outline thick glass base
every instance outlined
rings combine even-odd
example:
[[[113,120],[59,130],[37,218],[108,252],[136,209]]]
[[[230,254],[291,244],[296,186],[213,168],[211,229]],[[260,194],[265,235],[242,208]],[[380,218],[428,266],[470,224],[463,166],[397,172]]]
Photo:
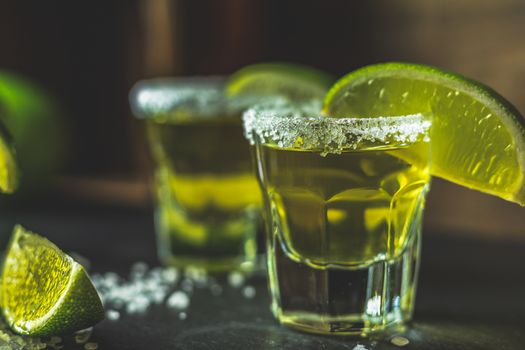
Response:
[[[419,245],[419,232],[417,232],[399,257],[392,260],[379,260],[365,266],[346,268],[339,266],[317,267],[294,261],[284,252],[280,243],[275,241],[273,258],[268,260],[269,266],[270,287],[272,294],[272,310],[275,316],[282,324],[296,329],[313,333],[358,336],[370,336],[402,328],[403,324],[412,318],[418,267]]]
[[[314,314],[298,313],[299,314],[290,313],[278,316],[280,311],[273,312],[283,325],[301,331],[318,334],[363,337],[369,337],[374,335],[399,332],[403,331],[405,322],[394,317],[390,323],[384,324],[375,324],[362,320],[359,316],[352,319],[352,315],[339,317],[328,317],[321,320],[318,315]]]
[[[183,224],[172,219],[180,214],[166,208],[158,208],[155,219],[155,225],[157,236],[158,255],[163,264],[182,268],[190,267],[218,272],[236,270],[252,271],[256,264],[257,257],[255,236],[258,228],[258,221],[250,215],[242,216],[229,220],[223,220],[219,222],[212,222],[184,220]]]

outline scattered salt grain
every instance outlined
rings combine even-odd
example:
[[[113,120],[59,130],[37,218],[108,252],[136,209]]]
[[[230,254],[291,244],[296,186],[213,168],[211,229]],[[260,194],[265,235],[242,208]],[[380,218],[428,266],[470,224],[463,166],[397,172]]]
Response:
[[[186,309],[189,305],[190,300],[187,294],[181,291],[177,291],[173,293],[172,293],[168,299],[167,302],[167,306],[170,308],[180,310]]]
[[[176,269],[174,268],[169,268],[162,270],[161,273],[162,278],[168,283],[176,283],[178,278],[178,273]]]
[[[126,308],[126,312],[129,314],[141,314],[146,312],[150,305],[150,299],[149,299],[145,296],[141,295],[137,295],[132,301],[127,304]]]
[[[113,272],[106,272],[103,277],[103,280],[107,286],[114,285],[115,285],[119,282],[120,278],[119,278],[118,274],[117,274]]]
[[[245,286],[242,291],[243,296],[248,299],[251,299],[255,297],[256,293],[256,291],[254,287],[252,286]]]
[[[106,312],[106,316],[108,320],[113,321],[117,321],[120,317],[120,312],[119,312],[115,310],[109,310]]]
[[[401,347],[403,347],[409,344],[410,342],[407,338],[400,336],[395,336],[391,339],[391,343],[394,345]]]
[[[188,279],[184,279],[181,283],[181,289],[187,293],[192,293],[193,291],[193,286],[194,284],[192,280]]]
[[[110,272],[101,275],[95,274],[92,279],[104,305],[113,310],[117,309],[122,310],[129,314],[141,314],[146,312],[152,304],[158,305],[163,303],[167,296],[174,287],[178,278],[178,271],[174,268],[163,268],[157,267],[150,270],[145,262],[137,262],[131,267],[130,271],[129,280],[122,279],[117,274]]]
[[[192,281],[194,285],[199,286],[203,286],[207,284],[208,282],[208,276],[206,270],[201,268],[192,267],[188,267],[185,271],[186,280],[187,279],[188,279]]]
[[[244,283],[245,278],[244,277],[240,272],[233,272],[228,275],[228,282],[230,286],[234,288],[238,288],[242,286]]]
[[[75,341],[77,344],[81,344],[85,343],[90,339],[92,332],[93,328],[92,327],[87,329],[79,331],[75,333]]]
[[[180,313],[179,313],[178,317],[180,320],[184,320],[188,317],[187,316],[186,312],[182,312]]]
[[[213,296],[223,295],[225,286],[215,278],[207,274],[205,269],[193,267],[187,268],[182,273],[174,267],[159,267],[149,268],[145,262],[137,262],[130,267],[129,277],[126,279],[113,272],[109,272],[102,274],[93,274],[92,280],[107,311],[106,316],[109,321],[116,321],[122,318],[123,313],[134,315],[140,315],[145,313],[152,307],[164,304],[167,308],[179,311],[178,316],[182,320],[187,317],[185,312],[181,312],[189,307],[194,289],[208,289]],[[238,288],[245,299],[253,299],[256,295],[256,289],[250,285],[245,285],[246,277],[241,271],[231,272],[227,277],[227,287]]]
[[[157,291],[155,291],[149,296],[151,297],[151,301],[155,304],[162,304],[166,296],[166,291],[160,290]]]
[[[97,343],[89,342],[84,345],[84,349],[87,350],[94,350],[98,349],[98,345]]]
[[[368,350],[365,346],[361,344],[357,344],[352,350]]]

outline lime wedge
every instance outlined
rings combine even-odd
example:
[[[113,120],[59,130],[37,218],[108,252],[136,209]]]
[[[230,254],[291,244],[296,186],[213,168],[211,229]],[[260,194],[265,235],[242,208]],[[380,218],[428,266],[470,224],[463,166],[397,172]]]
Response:
[[[65,156],[68,151],[66,130],[59,106],[52,96],[36,83],[17,74],[0,69],[0,119],[13,138],[16,149],[17,162],[21,173],[20,190],[17,194],[26,193],[30,196],[32,190],[46,186],[64,163]],[[9,175],[15,179],[18,174],[14,173]],[[1,163],[0,168],[5,167]]]
[[[0,122],[0,192],[7,193],[13,193],[17,189],[18,185],[18,168],[17,163],[15,157],[15,152],[13,147],[11,143],[11,138],[3,125]]]
[[[464,186],[500,197],[525,206],[525,121],[518,111],[500,95],[488,87],[460,75],[429,66],[404,63],[384,63],[369,66],[359,69],[340,79],[331,89],[325,98],[323,110],[325,114],[340,117],[387,116],[426,113],[432,116],[431,141],[432,174]]]
[[[310,67],[299,65],[283,63],[263,63],[248,66],[241,69],[233,74],[227,82],[226,91],[228,95],[233,96],[242,94],[253,95],[261,95],[265,96],[279,94],[294,100],[323,99],[326,93],[335,80],[332,76],[319,70]]]
[[[48,240],[38,235],[25,230],[22,226],[18,225],[14,229],[3,267],[1,285],[3,314],[9,326],[16,332],[20,334],[35,336],[43,336],[66,333],[80,330],[92,326],[104,318],[104,310],[97,292],[82,266],[76,262]]]

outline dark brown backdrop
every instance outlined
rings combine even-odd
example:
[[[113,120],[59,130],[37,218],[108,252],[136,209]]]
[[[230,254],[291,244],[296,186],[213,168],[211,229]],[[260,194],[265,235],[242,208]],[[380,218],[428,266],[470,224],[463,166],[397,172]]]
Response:
[[[339,75],[363,65],[381,61],[402,60],[431,64],[460,72],[492,86],[525,112],[525,39],[525,2],[518,0],[490,0],[374,1],[318,0],[314,1],[252,0],[114,0],[85,2],[20,0],[0,2],[0,68],[21,73],[39,83],[55,95],[65,109],[67,127],[71,136],[70,155],[63,174],[69,178],[118,178],[97,187],[97,182],[67,182],[67,189],[89,195],[103,193],[96,198],[140,202],[146,200],[143,179],[149,169],[140,124],[132,119],[127,100],[128,89],[138,79],[162,75],[227,74],[244,65],[260,61],[292,61],[311,65]],[[525,226],[524,210],[496,199],[436,181],[430,199],[427,223],[441,227],[455,227],[466,231],[485,232],[503,231],[517,237]]]

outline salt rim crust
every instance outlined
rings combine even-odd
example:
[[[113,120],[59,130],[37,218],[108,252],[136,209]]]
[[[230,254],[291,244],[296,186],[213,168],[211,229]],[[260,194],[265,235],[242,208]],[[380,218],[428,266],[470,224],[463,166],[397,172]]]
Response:
[[[214,80],[207,81],[200,78],[191,78],[187,79],[181,78],[180,79],[166,80],[141,81],[134,86],[130,95],[130,100],[135,116],[142,118],[154,117],[162,114],[166,114],[176,109],[181,108],[205,112],[210,110],[209,106],[222,105],[222,90],[218,81]]]
[[[246,96],[230,97],[225,95],[224,90],[225,78],[217,76],[209,77],[165,78],[140,81],[130,91],[130,102],[134,116],[140,119],[175,116],[179,112],[189,112],[192,118],[205,118],[225,116],[240,112],[261,101],[261,96]],[[273,97],[265,97],[264,101]]]
[[[279,101],[275,103],[256,105],[244,112],[243,117],[245,136],[252,145],[257,143],[272,144],[282,148],[290,148],[308,150],[319,150],[324,155],[329,153],[340,154],[343,150],[356,149],[362,145],[371,146],[382,146],[391,144],[400,145],[398,144],[408,145],[421,140],[428,141],[428,131],[431,124],[430,120],[421,114],[417,114],[402,116],[385,116],[362,118],[338,118],[320,115],[321,106],[319,101],[314,101],[299,105],[295,105],[285,101]]]

